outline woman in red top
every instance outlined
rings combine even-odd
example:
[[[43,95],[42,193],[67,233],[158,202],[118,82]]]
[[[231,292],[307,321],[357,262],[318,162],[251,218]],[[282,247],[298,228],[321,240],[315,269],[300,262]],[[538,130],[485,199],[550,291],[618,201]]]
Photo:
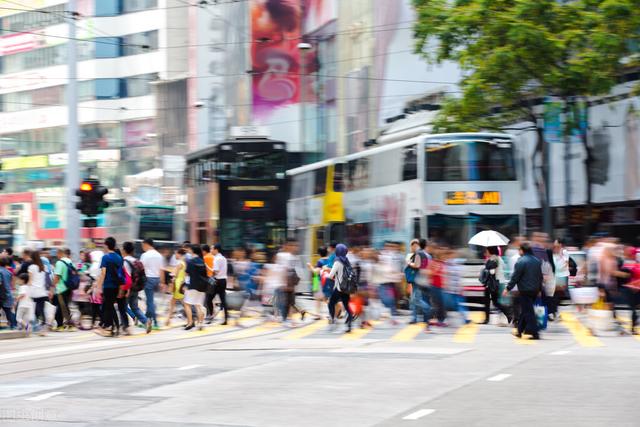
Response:
[[[434,311],[436,315],[437,321],[434,326],[446,327],[447,325],[444,321],[446,317],[446,308],[444,302],[443,288],[444,288],[446,277],[446,265],[443,258],[446,248],[441,247],[433,250],[432,253],[433,258],[429,263],[427,271],[430,281],[430,291],[434,306]]]

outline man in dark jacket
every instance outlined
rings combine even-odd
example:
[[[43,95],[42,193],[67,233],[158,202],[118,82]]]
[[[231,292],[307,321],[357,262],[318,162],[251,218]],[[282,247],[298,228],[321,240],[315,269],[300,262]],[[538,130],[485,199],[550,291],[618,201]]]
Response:
[[[541,290],[543,279],[541,261],[535,257],[530,244],[525,242],[521,245],[520,250],[521,257],[515,265],[511,278],[506,288],[502,294],[505,295],[517,285],[519,293],[519,302],[521,311],[516,336],[520,338],[524,332],[532,335],[533,339],[539,339],[538,328],[534,310],[534,302]]]

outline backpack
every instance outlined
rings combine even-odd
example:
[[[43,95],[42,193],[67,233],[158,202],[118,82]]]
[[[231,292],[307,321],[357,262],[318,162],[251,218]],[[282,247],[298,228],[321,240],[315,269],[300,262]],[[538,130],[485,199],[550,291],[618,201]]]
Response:
[[[49,267],[45,269],[45,288],[48,292],[53,286],[53,282],[52,275],[50,267]]]
[[[73,291],[78,289],[80,284],[80,276],[76,268],[71,264],[65,261],[61,260],[67,268],[67,280],[65,281],[65,285],[68,289]],[[46,282],[46,275],[45,277],[45,284]]]
[[[124,261],[129,265],[131,272],[131,290],[134,292],[138,292],[143,291],[147,280],[146,275],[143,264],[137,259],[133,263],[129,260],[125,259]],[[126,268],[125,273],[126,275]]]
[[[568,263],[569,273],[570,277],[575,277],[577,274],[577,265],[573,258],[569,257]]]
[[[7,294],[5,285],[4,276],[1,272],[0,274],[0,307],[2,307],[7,298]]]
[[[358,288],[358,276],[354,268],[349,265],[343,265],[343,271],[341,280],[339,283],[339,288],[341,292],[346,293],[351,295],[356,293]]]
[[[300,279],[295,269],[296,268],[291,267],[288,269],[287,276],[287,289],[290,290],[295,290],[300,281]]]
[[[419,269],[423,270],[428,268],[429,259],[429,255],[425,252],[426,251],[420,250],[419,253],[421,257],[421,264],[419,268]]]

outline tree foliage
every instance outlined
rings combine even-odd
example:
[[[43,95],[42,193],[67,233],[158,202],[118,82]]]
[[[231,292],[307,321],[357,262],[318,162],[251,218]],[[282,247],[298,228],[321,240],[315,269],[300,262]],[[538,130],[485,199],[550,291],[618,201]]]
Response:
[[[616,83],[619,76],[634,63],[634,48],[640,40],[640,0],[414,0],[418,18],[415,28],[416,50],[432,63],[454,61],[458,63],[464,74],[461,84],[462,95],[446,102],[436,125],[442,130],[469,130],[481,128],[497,128],[519,116],[534,122],[537,117],[531,101],[544,96],[572,97],[606,94]]]

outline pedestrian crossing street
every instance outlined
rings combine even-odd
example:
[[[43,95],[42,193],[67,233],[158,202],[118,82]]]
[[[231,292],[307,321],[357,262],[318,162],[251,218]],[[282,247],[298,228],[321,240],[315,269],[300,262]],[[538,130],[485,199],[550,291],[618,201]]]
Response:
[[[164,336],[180,340],[215,335],[223,335],[225,340],[240,340],[265,336],[270,338],[287,342],[302,340],[325,339],[350,341],[369,340],[396,342],[444,341],[461,344],[472,344],[496,338],[512,340],[516,345],[538,345],[545,340],[569,336],[581,347],[605,347],[603,339],[592,335],[590,331],[574,313],[563,313],[560,321],[549,323],[549,329],[543,333],[543,340],[537,341],[526,339],[517,339],[510,336],[511,329],[492,325],[480,325],[484,315],[478,311],[470,313],[472,322],[466,325],[451,325],[443,328],[431,327],[431,333],[425,333],[424,323],[413,324],[403,323],[394,324],[388,319],[371,321],[371,327],[359,328],[359,323],[354,322],[352,333],[344,333],[345,326],[341,320],[331,328],[327,320],[314,320],[302,322],[297,314],[292,317],[293,324],[286,326],[278,322],[264,321],[258,317],[242,317],[230,320],[230,325],[210,324],[201,330],[183,331],[180,326],[181,322],[174,322],[174,327],[165,327],[146,336],[140,329],[135,335],[122,337],[122,339],[141,339]],[[78,341],[96,336],[91,333],[84,333],[77,337]],[[640,336],[633,336],[633,340],[640,343]]]

